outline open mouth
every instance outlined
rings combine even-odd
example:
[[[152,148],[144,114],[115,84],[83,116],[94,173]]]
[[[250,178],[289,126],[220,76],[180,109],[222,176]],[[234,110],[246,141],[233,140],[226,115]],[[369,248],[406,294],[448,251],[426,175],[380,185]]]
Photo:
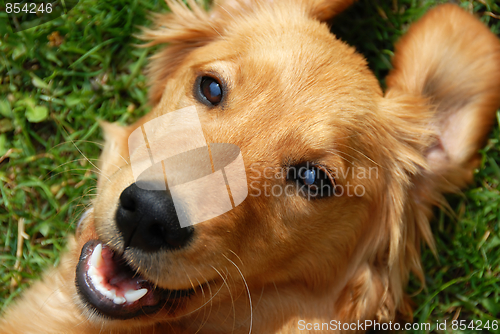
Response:
[[[162,309],[175,311],[183,297],[189,296],[194,290],[169,290],[158,288],[151,282],[143,278],[127,265],[124,258],[109,247],[96,240],[91,240],[83,246],[76,272],[76,288],[83,300],[101,314],[112,318],[127,319],[149,314],[155,313]]]

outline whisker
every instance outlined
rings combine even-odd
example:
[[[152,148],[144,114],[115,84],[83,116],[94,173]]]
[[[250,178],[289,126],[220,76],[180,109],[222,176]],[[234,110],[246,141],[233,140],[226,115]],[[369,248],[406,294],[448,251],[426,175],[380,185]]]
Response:
[[[228,249],[231,253],[237,257],[241,264],[242,265],[244,265],[243,261],[241,259],[235,252],[230,249]]]
[[[48,150],[49,152],[54,149],[60,146],[70,143],[89,143],[94,144],[98,146],[104,147],[104,144],[96,141],[84,140],[79,140],[75,141],[65,141],[58,144],[52,147]]]
[[[190,283],[193,290],[196,290],[196,288],[189,275],[185,269],[184,265],[185,264],[181,263],[182,268],[186,275],[186,276],[188,279]]]
[[[282,300],[278,289],[276,285],[275,281],[273,281],[273,284],[275,288],[278,298],[281,307],[282,319],[282,323],[285,323],[285,319],[284,308]]]
[[[213,295],[211,287],[208,281],[201,273],[197,268],[195,268],[200,275],[203,279],[203,281],[207,283],[207,286],[209,290],[209,293],[211,297],[209,301],[210,303],[210,307],[207,315],[207,308],[203,308],[203,319],[198,329],[195,333],[199,332],[209,320],[212,311],[213,305],[213,299],[216,295]],[[200,287],[202,285],[198,279],[196,278],[197,281]]]
[[[74,168],[67,171],[64,171],[51,175],[51,177],[46,180],[50,180],[52,178],[64,173],[74,171],[87,171],[90,169],[80,168]],[[99,171],[95,171],[96,174],[101,175],[104,177],[106,177],[110,182],[110,179],[105,175]],[[71,174],[69,175],[76,176],[80,176],[80,174]],[[93,179],[89,177],[88,177],[89,180]]]
[[[249,288],[245,278],[240,269],[235,263],[223,254],[222,254],[229,262],[235,266],[242,278],[246,288],[249,300],[250,310],[250,323],[249,334],[250,334],[252,330],[253,320],[253,312],[251,296]],[[241,262],[242,262],[238,255],[234,252],[231,250],[230,250],[233,254],[237,256],[240,261]]]
[[[223,286],[222,284],[217,291],[211,296],[210,300],[206,301],[204,304],[190,312],[185,315],[187,315],[192,314],[197,311],[204,307],[206,305],[219,293]],[[203,286],[200,284],[200,287],[202,287],[202,292],[204,297]],[[199,281],[198,281],[197,279],[198,283],[200,283]],[[206,283],[208,283],[207,281]]]
[[[74,159],[61,164],[55,167],[48,172],[47,172],[43,178],[44,178],[48,175],[47,174],[54,172],[57,169],[63,166],[74,162],[81,161],[85,161],[85,159],[83,158],[77,158],[79,159]],[[93,160],[100,160],[98,159],[90,159]]]
[[[229,294],[231,301],[232,308],[233,314],[233,323],[232,332],[234,332],[236,324],[236,313],[234,301],[232,293],[230,288],[228,284],[226,278],[228,277],[223,277],[221,273],[213,266],[211,264],[211,268],[215,271],[216,271],[223,281],[223,284],[227,286]],[[228,318],[226,316],[226,318],[223,322]]]
[[[97,171],[102,172],[88,157],[84,154],[83,153],[75,143],[76,142],[70,139],[71,142],[81,155],[94,167]],[[109,180],[109,178],[107,176],[103,175],[105,177]],[[63,129],[65,128],[63,127],[62,127]],[[66,131],[65,131],[66,133],[68,132]]]

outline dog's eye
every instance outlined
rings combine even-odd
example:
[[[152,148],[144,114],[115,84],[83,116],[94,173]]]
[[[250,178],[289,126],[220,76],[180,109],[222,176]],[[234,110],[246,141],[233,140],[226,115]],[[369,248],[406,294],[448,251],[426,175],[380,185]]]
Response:
[[[196,94],[201,102],[210,106],[214,106],[218,105],[221,101],[223,97],[223,89],[221,83],[216,79],[212,77],[207,76],[203,76],[199,81],[198,94]]]
[[[304,196],[312,198],[318,198],[330,196],[334,194],[335,186],[335,181],[330,172],[325,167],[315,164],[306,163],[289,167],[287,175],[287,179],[297,182],[299,189]]]

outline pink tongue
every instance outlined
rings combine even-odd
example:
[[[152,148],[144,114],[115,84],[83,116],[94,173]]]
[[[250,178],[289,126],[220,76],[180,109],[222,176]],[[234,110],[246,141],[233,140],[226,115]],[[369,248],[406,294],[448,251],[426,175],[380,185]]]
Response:
[[[107,289],[115,288],[117,296],[122,296],[129,290],[137,290],[143,287],[144,283],[144,280],[134,274],[134,272],[127,267],[118,264],[114,257],[114,253],[107,247],[103,247],[101,255],[103,260],[102,264],[97,269],[103,278],[103,284]]]
[[[117,274],[113,276],[109,279],[108,284],[117,289],[117,293],[119,292],[124,293],[129,290],[137,290],[141,288],[140,283],[136,280],[130,279],[130,277],[122,273],[117,273]]]

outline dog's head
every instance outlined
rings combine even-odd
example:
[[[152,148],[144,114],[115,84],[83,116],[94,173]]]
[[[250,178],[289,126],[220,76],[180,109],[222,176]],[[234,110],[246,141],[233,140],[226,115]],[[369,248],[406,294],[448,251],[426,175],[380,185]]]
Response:
[[[216,302],[224,313],[224,305],[268,289],[292,285],[309,293],[331,293],[332,317],[392,319],[396,313],[409,313],[403,290],[411,270],[421,277],[419,250],[422,238],[433,246],[428,220],[431,205],[439,203],[443,192],[452,191],[470,181],[475,154],[489,128],[499,103],[500,71],[500,46],[494,35],[459,8],[449,5],[437,8],[416,24],[399,44],[385,95],[361,55],[332,35],[323,20],[342,10],[350,1],[289,1],[227,1],[208,13],[192,4],[190,9],[179,3],[171,3],[172,13],[157,17],[157,27],[144,33],[150,44],[170,44],[153,58],[150,67],[152,112],[129,128],[104,123],[106,145],[102,157],[98,197],[77,230],[77,240],[82,249],[76,277],[82,307],[113,319],[132,319],[138,323],[162,321],[197,312]],[[134,133],[146,133],[144,127],[164,115],[194,105],[206,142],[234,144],[241,150],[248,188],[246,199],[230,211],[194,225],[181,228],[170,179],[166,190],[150,190],[139,186],[133,172],[132,161],[149,161],[149,156],[130,149],[129,138]],[[209,174],[218,168],[202,165],[192,167],[195,173]],[[184,170],[182,158],[174,163],[176,172]],[[189,195],[181,194],[181,200],[196,204]],[[245,313],[242,322],[249,321],[246,308],[234,310]],[[209,188],[204,195],[208,198],[216,196]]]

